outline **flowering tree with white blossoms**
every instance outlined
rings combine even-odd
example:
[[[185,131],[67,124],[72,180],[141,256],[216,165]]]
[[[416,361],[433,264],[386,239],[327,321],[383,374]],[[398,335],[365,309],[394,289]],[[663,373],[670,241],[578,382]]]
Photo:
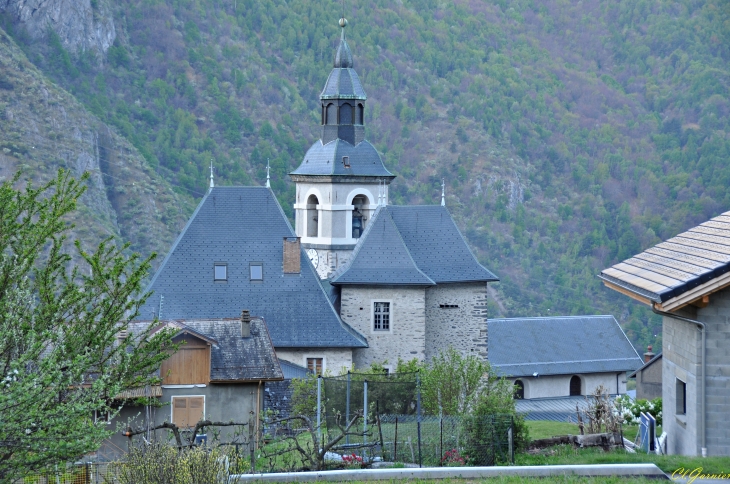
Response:
[[[72,461],[97,448],[115,429],[93,419],[94,412],[115,413],[119,407],[114,399],[122,390],[154,383],[152,375],[174,346],[169,333],[127,335],[119,340],[147,295],[141,293],[141,284],[150,267],[150,259],[140,260],[137,255],[127,256],[109,240],[101,243],[94,253],[85,253],[78,242],[74,245],[84,269],[74,264],[68,253],[72,250],[65,234],[70,227],[66,219],[86,187],[72,177],[62,169],[55,179],[35,189],[29,183],[23,191],[14,189],[21,179],[18,175],[0,185],[0,482],[12,482],[23,475],[54,464]]]

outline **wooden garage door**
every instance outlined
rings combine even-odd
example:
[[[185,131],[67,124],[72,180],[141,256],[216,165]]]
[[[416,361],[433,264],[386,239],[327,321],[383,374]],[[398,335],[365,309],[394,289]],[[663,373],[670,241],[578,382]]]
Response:
[[[194,397],[172,397],[172,422],[180,428],[193,427],[198,422],[204,418],[205,396],[196,396]]]

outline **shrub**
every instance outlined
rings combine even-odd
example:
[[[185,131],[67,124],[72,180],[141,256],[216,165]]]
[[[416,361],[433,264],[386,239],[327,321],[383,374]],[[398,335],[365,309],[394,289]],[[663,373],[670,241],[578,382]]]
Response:
[[[626,422],[630,424],[638,425],[641,412],[652,415],[656,420],[657,425],[662,425],[662,398],[660,397],[652,400],[640,399],[632,401],[628,395],[622,395],[616,398],[616,407]]]
[[[173,445],[159,443],[131,448],[122,461],[116,464],[117,478],[121,484],[166,484],[173,483],[196,484],[222,484],[228,482],[227,456],[219,449],[211,449],[199,446],[177,450]]]

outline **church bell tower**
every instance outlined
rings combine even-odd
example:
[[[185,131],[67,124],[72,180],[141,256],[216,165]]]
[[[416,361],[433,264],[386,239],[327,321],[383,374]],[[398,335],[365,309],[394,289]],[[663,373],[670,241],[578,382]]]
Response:
[[[310,147],[299,167],[289,174],[296,185],[295,214],[295,230],[321,278],[329,278],[335,270],[348,260],[377,206],[388,204],[388,186],[395,176],[386,169],[376,149],[365,138],[364,114],[367,97],[354,67],[353,57],[345,37],[346,18],[339,20],[341,36],[334,60],[334,65],[321,94],[321,138]]]

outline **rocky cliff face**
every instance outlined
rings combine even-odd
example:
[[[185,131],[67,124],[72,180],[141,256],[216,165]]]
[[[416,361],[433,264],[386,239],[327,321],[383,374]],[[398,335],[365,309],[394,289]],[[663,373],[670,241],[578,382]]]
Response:
[[[164,256],[191,211],[190,201],[173,192],[170,186],[147,165],[144,159],[130,143],[83,108],[75,98],[49,81],[34,66],[6,33],[0,29],[0,181],[8,179],[19,169],[36,184],[48,180],[62,167],[79,176],[86,171],[91,174],[87,189],[72,220],[75,225],[70,238],[79,239],[87,250],[92,248],[101,240],[110,236],[121,242],[131,242],[133,250],[146,256],[153,252]]]
[[[113,43],[116,37],[116,31],[111,12],[104,0],[0,0],[0,11],[4,11],[17,18],[33,39],[41,39],[45,37],[50,29],[58,35],[64,47],[71,52],[88,51],[95,51],[103,55]]]

